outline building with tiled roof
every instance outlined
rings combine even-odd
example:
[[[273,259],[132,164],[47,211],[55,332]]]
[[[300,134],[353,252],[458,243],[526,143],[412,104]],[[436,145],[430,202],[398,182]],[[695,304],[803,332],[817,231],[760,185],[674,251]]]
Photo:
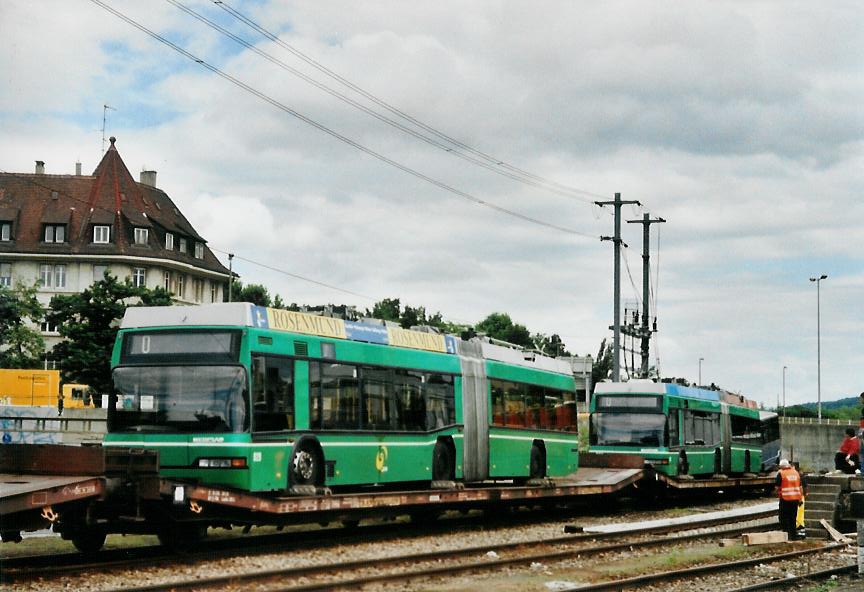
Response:
[[[39,300],[46,306],[53,295],[80,292],[102,277],[105,270],[122,280],[128,278],[136,285],[152,288],[161,286],[171,291],[177,304],[222,302],[230,271],[224,267],[166,193],[156,187],[156,172],[142,171],[139,183],[134,180],[119,154],[112,136],[110,146],[92,175],[82,175],[78,163],[75,175],[49,175],[44,173],[44,163],[37,160],[35,173],[0,173],[0,285],[12,286],[19,281],[29,285],[39,282]],[[54,331],[43,325],[46,344],[50,349]]]

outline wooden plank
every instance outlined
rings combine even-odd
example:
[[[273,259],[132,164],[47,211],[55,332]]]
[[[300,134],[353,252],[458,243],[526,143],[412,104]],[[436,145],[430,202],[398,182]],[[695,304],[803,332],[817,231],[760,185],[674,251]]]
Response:
[[[787,542],[788,538],[787,533],[780,531],[767,531],[769,532],[746,533],[742,535],[742,543],[745,545],[751,545],[772,544],[776,543]]]
[[[835,542],[848,543],[854,542],[854,540],[847,537],[836,529],[825,519],[821,519],[820,523],[825,529],[831,537]]]
[[[579,454],[579,467],[591,468],[640,469],[644,468],[644,457],[636,454],[629,454],[613,453],[605,454],[588,452]]]
[[[104,471],[103,449],[99,447],[28,444],[5,444],[0,447],[0,473],[50,475],[67,475],[71,476],[88,475],[102,475]]]

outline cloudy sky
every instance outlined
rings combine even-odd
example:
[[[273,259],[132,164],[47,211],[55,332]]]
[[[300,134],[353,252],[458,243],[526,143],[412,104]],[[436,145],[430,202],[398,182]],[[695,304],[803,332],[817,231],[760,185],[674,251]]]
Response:
[[[158,186],[168,193],[215,250],[236,253],[235,268],[246,283],[263,283],[289,303],[351,303],[362,309],[387,296],[467,324],[504,311],[534,332],[559,333],[573,353],[595,355],[602,339],[612,337],[613,247],[598,237],[614,233],[611,209],[592,205],[617,193],[644,205],[623,207],[624,220],[661,216],[668,222],[651,226],[652,301],[660,329],[651,352],[663,375],[696,379],[702,357],[702,378],[774,406],[780,393],[784,366],[788,404],[817,399],[817,290],[808,277],[828,274],[821,286],[822,400],[832,400],[864,391],[864,35],[864,15],[859,2],[729,1],[400,2],[240,2],[103,0],[112,8],[186,52],[186,56],[89,0],[7,0],[1,3],[0,171],[29,172],[42,159],[49,174],[73,174],[76,160],[92,172],[102,155],[103,104],[110,105],[106,128],[134,176],[144,168],[158,170]],[[632,309],[641,295],[641,225],[623,224],[627,263],[622,266],[622,301]],[[231,7],[277,38],[275,42],[230,14]],[[243,43],[193,17],[181,8],[193,10]],[[332,286],[337,290],[261,267],[251,261]]]

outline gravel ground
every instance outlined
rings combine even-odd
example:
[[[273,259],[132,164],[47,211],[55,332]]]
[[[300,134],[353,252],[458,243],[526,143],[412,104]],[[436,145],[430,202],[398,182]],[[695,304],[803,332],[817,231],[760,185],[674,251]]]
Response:
[[[354,560],[368,561],[374,570],[374,559],[390,556],[501,543],[534,540],[561,535],[563,524],[592,525],[643,521],[686,514],[729,509],[764,503],[767,497],[739,500],[723,501],[698,508],[671,508],[638,512],[625,509],[616,512],[610,508],[610,515],[573,516],[569,518],[510,527],[483,527],[423,537],[341,545],[307,551],[198,562],[193,565],[172,565],[168,567],[81,574],[44,581],[23,582],[16,585],[16,590],[48,592],[78,590],[83,592],[121,589],[125,587],[149,585],[169,585],[171,581],[231,574]],[[475,590],[483,588],[498,590],[555,590],[549,585],[556,581],[572,581],[572,574],[584,573],[599,566],[623,563],[632,558],[625,554],[611,554],[603,557],[593,557],[552,566],[538,565],[530,567],[506,569],[494,574],[480,574],[451,579],[444,583],[432,582],[414,582],[408,585],[375,587],[382,590]],[[691,592],[704,589],[714,592],[736,586],[718,582],[698,589],[690,581],[679,589]],[[836,553],[823,561],[854,562],[854,555]],[[758,570],[750,574],[731,576],[740,586],[753,581]],[[654,563],[668,562],[668,556],[659,551]],[[823,569],[821,561],[811,560],[812,570]],[[801,559],[797,566],[806,565],[807,559]],[[661,590],[677,590],[665,585]],[[765,566],[763,570],[774,570],[773,566]],[[638,554],[642,556],[655,552],[647,551]],[[244,592],[251,592],[252,588],[244,587]],[[781,569],[793,569],[794,564]]]

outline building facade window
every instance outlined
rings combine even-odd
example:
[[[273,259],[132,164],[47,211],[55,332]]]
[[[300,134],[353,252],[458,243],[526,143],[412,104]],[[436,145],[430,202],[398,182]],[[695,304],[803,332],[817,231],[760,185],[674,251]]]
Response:
[[[106,225],[95,225],[93,229],[93,243],[100,244],[106,244],[110,242],[110,226]]]
[[[211,281],[210,286],[210,302],[213,303],[217,302],[218,290],[218,286],[216,282]]]
[[[146,269],[144,268],[137,267],[133,269],[133,285],[136,287],[146,287]]]
[[[144,228],[137,228],[137,226],[134,230],[134,243],[137,245],[145,245],[148,243],[149,233],[148,229]]]
[[[165,249],[168,250],[173,250],[174,248],[174,235],[171,233],[166,233],[165,236]]]
[[[51,323],[47,320],[47,314],[50,313],[50,310],[46,312],[46,319],[41,323],[40,328],[41,332],[46,333],[58,333],[58,325]]]
[[[178,273],[176,280],[176,286],[175,295],[180,298],[185,298],[185,277],[183,273]]]
[[[199,303],[203,302],[203,280],[198,278],[193,278],[193,293],[195,302]]]
[[[11,287],[12,283],[11,278],[12,264],[8,263],[0,263],[0,286]]]
[[[170,291],[171,289],[171,272],[169,271],[164,271],[163,276],[163,286],[165,290]]]
[[[195,245],[195,255],[194,253],[195,258],[199,259],[203,259],[204,257],[204,247],[203,243],[196,242]]]
[[[93,265],[93,282],[97,282],[103,280],[105,272],[108,270],[108,266],[104,265],[100,265],[96,264],[97,265]]]
[[[59,289],[66,287],[66,264],[54,265],[54,287]]]
[[[45,243],[65,243],[65,232],[66,228],[64,224],[45,224],[43,236]]]
[[[66,287],[66,264],[60,264],[56,265],[48,264],[41,264],[39,282],[40,286],[44,288],[57,288],[61,289]]]
[[[12,226],[11,222],[4,221],[0,221],[0,241],[11,241],[11,230]]]
[[[184,238],[180,238],[179,241],[179,250],[182,254],[187,252],[187,240]]]

